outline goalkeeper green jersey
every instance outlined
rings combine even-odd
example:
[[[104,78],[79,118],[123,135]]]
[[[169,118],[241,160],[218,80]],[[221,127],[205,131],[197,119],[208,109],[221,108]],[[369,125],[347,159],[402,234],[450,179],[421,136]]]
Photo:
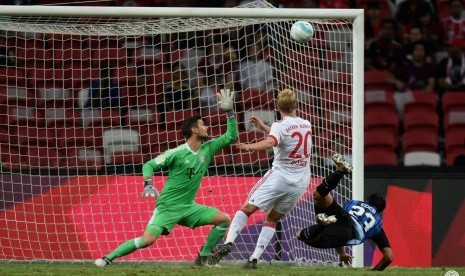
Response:
[[[211,160],[218,151],[227,146],[238,138],[237,124],[235,116],[227,119],[227,129],[226,133],[216,138],[203,143],[197,152],[193,152],[189,147],[187,142],[173,149],[168,150],[162,154],[144,164],[143,169],[143,174],[144,178],[148,178],[152,177],[154,172],[163,168],[168,168],[168,177],[157,201],[156,208],[159,209],[173,208],[173,206],[188,205],[193,204],[195,197],[200,185],[202,178],[208,169]]]

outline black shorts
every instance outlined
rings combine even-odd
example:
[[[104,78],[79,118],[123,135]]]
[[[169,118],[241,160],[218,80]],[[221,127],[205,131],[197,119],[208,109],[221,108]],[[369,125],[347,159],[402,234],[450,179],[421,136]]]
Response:
[[[322,209],[315,206],[315,214],[324,213],[329,216],[335,215],[337,219],[336,223],[328,225],[316,224],[302,230],[300,236],[300,240],[313,247],[320,248],[335,248],[346,245],[348,241],[354,239],[355,233],[352,219],[348,213],[334,200],[333,203],[329,208]]]

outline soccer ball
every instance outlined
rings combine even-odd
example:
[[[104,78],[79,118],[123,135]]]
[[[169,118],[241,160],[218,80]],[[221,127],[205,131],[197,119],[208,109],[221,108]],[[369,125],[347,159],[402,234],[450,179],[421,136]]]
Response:
[[[301,43],[305,43],[309,41],[313,36],[314,32],[314,29],[312,24],[306,21],[297,21],[292,25],[290,33],[293,40],[294,39],[296,42]]]

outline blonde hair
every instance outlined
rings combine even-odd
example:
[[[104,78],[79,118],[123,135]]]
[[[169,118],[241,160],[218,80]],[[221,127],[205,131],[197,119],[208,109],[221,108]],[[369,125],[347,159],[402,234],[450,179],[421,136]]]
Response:
[[[278,93],[277,100],[278,107],[282,112],[286,113],[290,113],[295,110],[297,109],[297,99],[296,95],[293,90],[289,89],[285,89]]]

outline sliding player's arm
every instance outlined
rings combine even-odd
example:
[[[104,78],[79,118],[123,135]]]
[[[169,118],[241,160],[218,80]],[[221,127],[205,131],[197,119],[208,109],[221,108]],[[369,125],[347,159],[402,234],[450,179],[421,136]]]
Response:
[[[377,271],[381,271],[388,267],[391,262],[392,262],[393,258],[393,253],[388,239],[383,229],[382,229],[380,233],[372,238],[372,239],[375,243],[383,255],[383,256],[380,260],[373,268],[373,270]]]
[[[143,197],[154,197],[158,199],[159,193],[153,185],[152,177],[154,172],[166,167],[170,166],[173,161],[174,152],[171,150],[169,150],[161,154],[154,159],[149,161],[144,164],[142,170],[144,181],[144,190],[142,194]]]
[[[337,248],[336,249],[336,250],[339,256],[340,265],[341,267],[343,263],[344,264],[348,265],[352,264],[352,262],[353,256],[352,256],[345,252],[344,246],[342,246]]]

